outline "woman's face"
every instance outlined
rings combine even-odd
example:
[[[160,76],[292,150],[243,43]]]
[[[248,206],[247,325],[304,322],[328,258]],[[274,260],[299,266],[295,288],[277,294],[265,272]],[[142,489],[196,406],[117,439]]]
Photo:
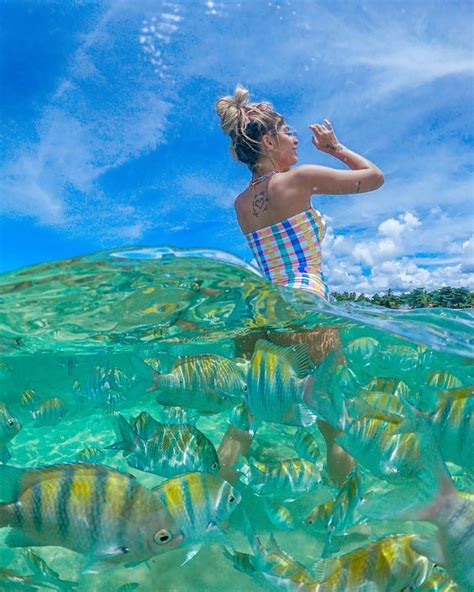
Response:
[[[297,150],[298,140],[295,129],[283,122],[282,122],[274,133],[271,134],[274,140],[273,153],[273,158],[278,166],[279,170],[283,171],[287,170],[297,162]]]

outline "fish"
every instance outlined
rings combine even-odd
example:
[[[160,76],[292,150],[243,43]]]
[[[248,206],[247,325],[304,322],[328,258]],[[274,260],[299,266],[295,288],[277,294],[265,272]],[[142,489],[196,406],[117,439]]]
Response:
[[[249,529],[249,541],[252,547],[253,555],[236,552],[232,554],[226,551],[225,556],[231,560],[235,568],[251,576],[256,582],[265,587],[270,585],[272,589],[293,590],[300,590],[300,586],[312,580],[312,575],[306,567],[280,548],[275,538],[272,534],[267,545],[263,544],[258,536]]]
[[[428,376],[427,384],[430,387],[437,390],[448,390],[461,388],[464,386],[460,379],[448,372],[443,370],[444,371],[439,371],[431,372]]]
[[[125,390],[129,388],[130,382],[121,370],[113,368],[107,366],[97,366],[89,372],[84,389],[79,382],[75,380],[74,389],[80,403],[89,405],[100,406],[115,406],[122,402],[125,398]]]
[[[418,434],[414,431],[405,431],[399,421],[395,423],[380,419],[366,418],[361,419],[348,423],[344,432],[336,437],[336,442],[362,465],[368,469],[378,478],[394,482],[399,482],[414,477],[422,470],[424,463],[420,450]]]
[[[371,379],[366,388],[368,393],[379,393],[387,395],[393,395],[397,397],[401,395],[406,397],[410,394],[410,389],[407,384],[400,379],[395,377],[376,377]]]
[[[381,538],[374,542],[332,559],[322,559],[315,565],[315,579],[300,588],[301,592],[347,592],[351,591],[384,592],[398,592],[418,586],[424,582],[430,573],[433,565],[427,558],[419,554],[412,548],[412,543],[417,539],[415,535],[400,534]]]
[[[79,452],[77,456],[77,461],[80,462],[96,463],[102,461],[105,455],[103,450],[99,449],[95,447],[86,447]]]
[[[295,495],[299,495],[312,492],[320,486],[323,482],[320,468],[315,464],[303,459],[292,459],[262,463],[250,457],[248,463],[244,463],[240,469],[241,473],[240,479],[242,483],[251,487],[251,489],[259,495],[277,495],[281,497],[286,496],[286,499],[293,499]]]
[[[263,497],[263,508],[267,516],[273,525],[280,529],[287,530],[294,530],[296,527],[296,523],[290,511],[281,503],[268,497]]]
[[[26,549],[24,556],[27,564],[33,572],[35,580],[40,585],[46,585],[50,584],[54,587],[61,590],[74,590],[78,585],[78,583],[74,581],[62,580],[57,572],[52,569],[40,556],[31,549]]]
[[[235,510],[241,501],[241,495],[239,491],[219,476],[198,472],[190,472],[170,479],[156,487],[152,491],[167,509],[175,521],[183,539],[182,546],[193,545],[194,549],[188,553],[185,562],[189,561],[199,550],[204,542],[224,537],[220,527]]]
[[[236,428],[242,430],[249,431],[251,426],[250,427],[249,409],[246,403],[240,403],[231,410],[229,419],[229,423]]]
[[[190,425],[195,425],[200,417],[199,413],[196,411],[177,406],[164,406],[159,415],[160,421],[163,423],[171,424]]]
[[[321,452],[314,436],[306,430],[298,429],[295,435],[294,447],[299,456],[317,465],[322,469],[323,465],[321,461]]]
[[[335,535],[344,531],[358,523],[355,515],[362,500],[362,482],[360,474],[360,470],[357,466],[345,478],[335,499],[327,522],[327,536],[325,545],[322,554],[323,558],[327,557],[334,552],[339,550],[339,546],[335,544],[334,539]]]
[[[364,366],[369,364],[373,357],[377,355],[381,347],[380,341],[370,337],[361,337],[349,341],[349,342],[344,350],[344,352],[351,362],[351,365]]]
[[[446,570],[453,580],[460,586],[468,590],[474,589],[474,519],[474,494],[458,490],[452,481],[432,433],[426,426],[424,430],[420,429],[420,439],[422,454],[425,460],[425,471],[418,476],[414,484],[408,483],[382,495],[367,497],[361,511],[366,519],[386,519],[430,522],[438,528],[434,534],[416,538],[411,544],[412,548]]]
[[[143,486],[132,476],[98,464],[70,463],[28,469],[0,465],[0,497],[3,501],[0,505],[0,528],[8,527],[12,529],[4,541],[10,547],[60,546],[86,556],[91,571],[101,565],[105,566],[120,563],[127,564],[145,560],[174,548],[182,542],[181,534],[172,516],[157,496]]]
[[[305,396],[312,387],[313,379],[310,373],[311,363],[308,350],[306,346],[299,344],[288,347],[278,346],[264,340],[257,340],[248,371],[248,390],[246,399],[252,418],[251,425],[254,430],[261,421],[273,422],[287,425],[310,426],[316,422],[316,415],[305,402]]]
[[[438,445],[442,456],[444,460],[456,463],[468,471],[474,471],[474,396],[452,396],[446,394],[438,396],[438,403],[432,414],[424,414],[424,418],[428,421]]]
[[[68,411],[66,406],[62,399],[55,397],[43,401],[37,411],[32,412],[33,417],[36,421],[36,426],[53,426],[60,422],[64,418]]]
[[[398,423],[402,422],[405,416],[405,407],[401,400],[396,395],[380,392],[369,392],[368,394],[356,399],[346,401],[349,415],[353,418],[371,418],[384,420],[393,423]]]
[[[421,585],[416,588],[416,592],[462,592],[460,586],[443,570],[435,566],[429,577]]]
[[[137,374],[137,382],[130,390],[130,396],[140,395],[144,392],[156,392],[156,401],[162,405],[177,406],[194,409],[203,413],[219,413],[230,409],[241,401],[247,391],[247,383],[245,375],[241,368],[231,360],[221,356],[210,354],[184,356],[177,359],[172,369],[168,372],[159,373],[136,356],[132,356],[131,360]]]
[[[318,505],[309,512],[303,521],[304,525],[308,527],[314,534],[327,534],[327,526],[334,507],[334,500],[332,499]]]
[[[0,568],[0,592],[8,592],[18,590],[24,592],[35,592],[39,589],[35,584],[35,579],[32,575],[26,576],[7,568]]]
[[[380,354],[376,359],[377,363],[381,368],[390,370],[394,369],[398,372],[405,373],[413,372],[419,365],[419,352],[413,347],[406,345],[398,345],[393,344],[385,346],[381,351]]]
[[[119,441],[107,448],[118,450],[124,450],[127,457],[127,464],[134,468],[166,477],[171,477],[181,473],[199,471],[218,473],[220,465],[214,445],[203,433],[194,426],[182,425],[162,424],[150,417],[156,425],[156,431],[146,438],[141,436],[125,419],[121,414],[114,421]]]
[[[0,402],[0,463],[6,463],[11,459],[11,455],[7,447],[7,445],[22,428],[22,424],[9,411],[6,405]]]
[[[143,411],[136,416],[137,417],[131,419],[130,424],[132,430],[136,432],[141,439],[146,440],[150,438],[155,434],[162,424],[156,420],[146,411]],[[117,419],[121,414],[117,414],[115,419]]]
[[[39,407],[40,403],[40,398],[35,391],[31,389],[26,389],[22,394],[20,398],[20,403],[22,408],[33,411]]]
[[[116,592],[132,592],[137,589],[140,585],[140,583],[132,582],[121,585],[118,589],[117,587]]]

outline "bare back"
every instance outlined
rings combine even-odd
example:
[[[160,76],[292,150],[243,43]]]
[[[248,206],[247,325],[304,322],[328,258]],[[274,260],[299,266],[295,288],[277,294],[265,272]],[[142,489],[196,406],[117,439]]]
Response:
[[[254,186],[250,185],[240,194],[236,198],[234,204],[239,224],[243,233],[247,234],[276,223],[310,208],[311,204],[310,200],[311,195],[295,183],[293,177],[293,171],[277,173]]]

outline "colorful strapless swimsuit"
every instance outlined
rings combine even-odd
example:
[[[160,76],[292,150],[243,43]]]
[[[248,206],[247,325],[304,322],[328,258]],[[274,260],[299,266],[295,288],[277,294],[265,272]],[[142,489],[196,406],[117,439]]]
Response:
[[[329,301],[329,290],[326,284],[322,270],[321,242],[325,236],[326,224],[319,211],[312,208],[271,225],[245,235],[260,270],[265,277],[275,284],[306,290],[315,293],[324,299]]]

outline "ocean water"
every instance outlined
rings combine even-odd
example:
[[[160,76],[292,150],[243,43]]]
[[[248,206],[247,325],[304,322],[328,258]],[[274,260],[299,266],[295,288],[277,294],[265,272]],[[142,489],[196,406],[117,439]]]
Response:
[[[250,359],[257,338],[290,344],[292,335],[305,335],[317,366],[338,346],[362,390],[378,379],[387,378],[402,381],[412,395],[429,387],[433,393],[474,384],[473,316],[471,310],[443,310],[391,311],[367,305],[329,305],[305,293],[271,286],[252,268],[236,258],[218,251],[180,251],[164,248],[115,250],[34,266],[0,276],[0,400],[22,424],[22,430],[7,444],[13,466],[32,467],[74,461],[86,446],[102,449],[101,463],[133,474],[147,488],[157,486],[164,478],[129,467],[121,452],[105,448],[116,441],[113,425],[115,411],[128,418],[146,410],[156,418],[164,410],[151,393],[137,393],[133,357],[152,358],[165,365],[180,355],[217,354],[232,359]],[[181,567],[188,548],[171,551],[135,567],[117,566],[97,574],[84,574],[84,557],[61,547],[39,547],[35,549],[62,578],[78,581],[80,591],[113,591],[128,582],[140,583],[138,590],[188,591],[261,590],[260,586],[248,576],[235,570],[218,543],[206,544],[193,560]],[[242,508],[251,515],[254,528],[265,538],[272,531],[281,546],[310,569],[319,558],[325,540],[303,527],[303,517],[316,505],[335,495],[329,484],[287,505],[299,526],[292,532],[274,527],[263,510],[262,499],[240,483],[243,500],[224,528],[238,550],[250,552],[243,528]],[[264,422],[254,438],[249,455],[265,461],[297,457],[293,444],[296,427]],[[42,426],[21,402],[22,393],[32,390],[39,402],[55,397],[61,400],[65,414]],[[230,421],[228,412],[200,416],[196,425],[218,448]],[[10,568],[27,575],[23,550],[10,548],[4,543],[8,528],[0,529],[0,568]],[[392,524],[381,522],[342,543],[341,553],[395,531]],[[383,493],[390,485],[367,472],[369,488]],[[395,532],[419,532],[429,527],[412,523],[399,523]],[[325,443],[316,426],[309,429],[316,438],[324,456]]]

